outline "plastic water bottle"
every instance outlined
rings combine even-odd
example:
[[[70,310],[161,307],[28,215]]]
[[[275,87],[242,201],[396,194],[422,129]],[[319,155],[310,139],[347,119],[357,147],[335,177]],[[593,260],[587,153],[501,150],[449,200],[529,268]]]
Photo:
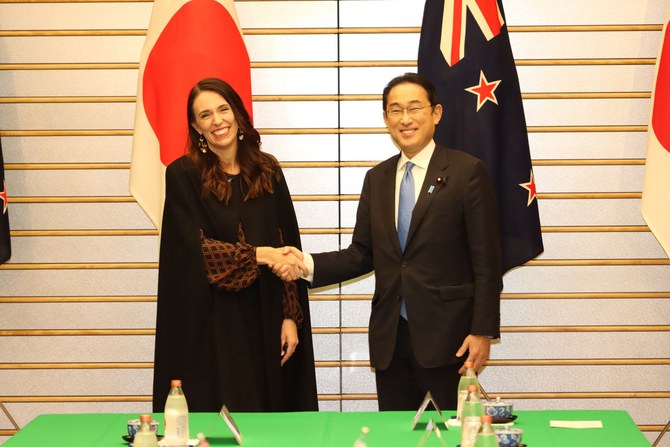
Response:
[[[478,387],[478,379],[474,370],[474,366],[473,362],[469,361],[464,364],[466,369],[459,381],[458,388],[458,396],[456,413],[457,419],[460,421],[462,417],[462,413],[463,403],[467,396],[467,387],[470,385],[474,385]]]
[[[365,441],[365,437],[369,434],[369,429],[367,426],[363,426],[359,435],[359,436],[354,443],[353,447],[367,447],[367,445]]]
[[[481,423],[481,418],[484,414],[482,403],[479,398],[478,389],[477,385],[469,385],[467,388],[467,397],[463,404],[461,427],[461,447],[474,447],[476,439]]]
[[[477,434],[476,441],[473,447],[499,447],[498,439],[491,425],[492,421],[492,416],[488,415],[483,415],[485,416],[481,416],[481,426]]]
[[[156,433],[152,429],[150,424],[152,419],[151,415],[147,414],[142,414],[140,417],[140,421],[141,423],[139,428],[133,439],[133,447],[158,447],[158,443]]]
[[[188,408],[185,396],[181,387],[182,385],[181,380],[171,380],[171,388],[166,401],[164,413],[164,445],[171,446],[188,446],[189,436],[189,431]]]
[[[196,447],[210,447],[210,444],[203,433],[199,433],[197,437],[198,441],[196,445]]]

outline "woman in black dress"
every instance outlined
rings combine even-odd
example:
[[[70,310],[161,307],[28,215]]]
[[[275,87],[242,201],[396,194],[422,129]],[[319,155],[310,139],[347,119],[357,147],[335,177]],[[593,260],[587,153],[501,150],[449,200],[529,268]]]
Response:
[[[283,282],[265,265],[286,262],[295,266],[295,278],[299,277],[299,260],[278,247],[287,246],[301,247],[296,217],[287,185],[278,162],[274,157],[260,150],[261,140],[238,94],[223,80],[208,78],[197,83],[191,91],[187,106],[189,137],[187,153],[166,168],[166,195],[161,235],[154,376],[153,410],[163,411],[171,379],[181,379],[190,412],[218,412],[224,403],[231,411],[317,411],[316,388],[310,318],[306,286],[302,281]]]

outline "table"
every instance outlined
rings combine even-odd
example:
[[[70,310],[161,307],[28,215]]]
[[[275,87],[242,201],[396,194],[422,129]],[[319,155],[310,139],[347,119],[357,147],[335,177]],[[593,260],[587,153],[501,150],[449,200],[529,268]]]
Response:
[[[414,412],[367,412],[231,413],[244,438],[243,447],[351,447],[364,424],[371,430],[365,441],[368,447],[415,447],[419,441],[430,418],[438,419],[434,410],[424,413],[415,431],[409,431]],[[649,447],[649,443],[626,412],[618,410],[546,410],[542,411],[518,411],[515,426],[524,429],[523,442],[529,447]],[[138,414],[46,414],[37,417],[6,442],[2,447],[122,447],[127,445],[120,436],[126,434],[126,420],[138,418]],[[189,418],[192,439],[199,432],[204,432],[212,446],[237,446],[234,437],[217,413],[190,413]],[[549,427],[549,420],[602,420],[603,429],[561,429]],[[440,429],[448,447],[453,447],[460,442],[460,429],[455,427],[448,431],[441,424]],[[436,447],[441,445],[433,433],[424,447]],[[155,412],[154,419],[160,421],[159,433],[162,433],[163,415]],[[444,412],[446,418],[454,413]]]

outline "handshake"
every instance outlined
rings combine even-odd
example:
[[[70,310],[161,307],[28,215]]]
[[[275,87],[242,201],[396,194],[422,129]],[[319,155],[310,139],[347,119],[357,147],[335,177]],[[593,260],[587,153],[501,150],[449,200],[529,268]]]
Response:
[[[258,247],[257,254],[257,260],[258,264],[265,264],[280,278],[284,281],[294,281],[308,275],[308,270],[303,261],[304,257],[303,253],[295,247],[289,246],[276,248],[270,247]]]

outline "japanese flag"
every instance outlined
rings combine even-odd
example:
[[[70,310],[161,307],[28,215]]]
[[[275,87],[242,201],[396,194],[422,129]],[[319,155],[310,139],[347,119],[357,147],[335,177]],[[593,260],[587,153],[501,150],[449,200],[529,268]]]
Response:
[[[200,80],[207,77],[217,77],[226,81],[238,92],[250,114],[252,110],[250,71],[250,60],[242,36],[233,0],[155,0],[145,43],[141,54],[130,175],[130,191],[156,227],[160,229],[164,199],[164,175],[167,165],[185,153],[188,131],[188,126],[186,110],[188,95],[192,87]]]
[[[670,26],[670,6],[665,19],[662,35],[661,46],[657,61],[655,81],[653,87],[651,116],[648,128],[648,140],[644,186],[641,205],[642,216],[666,253],[670,256]]]

